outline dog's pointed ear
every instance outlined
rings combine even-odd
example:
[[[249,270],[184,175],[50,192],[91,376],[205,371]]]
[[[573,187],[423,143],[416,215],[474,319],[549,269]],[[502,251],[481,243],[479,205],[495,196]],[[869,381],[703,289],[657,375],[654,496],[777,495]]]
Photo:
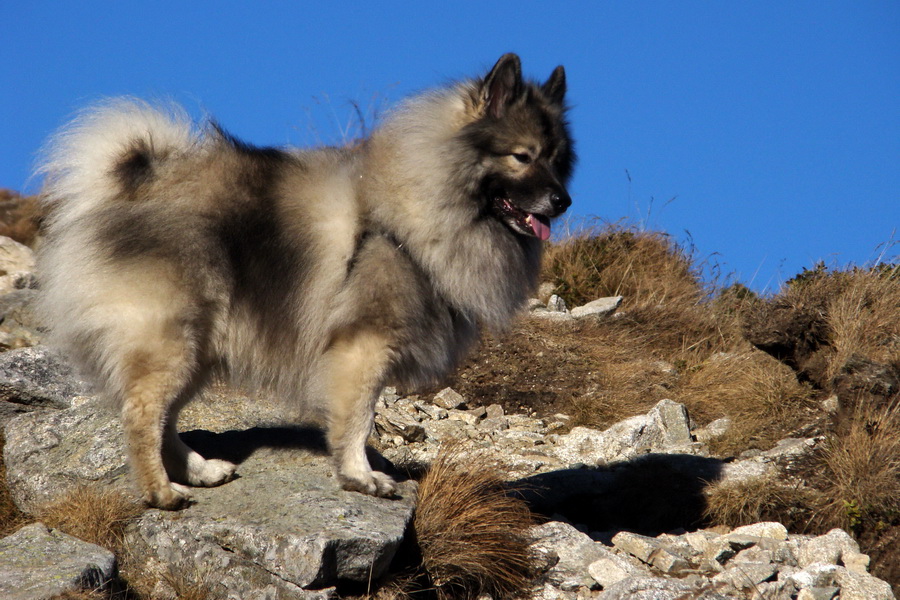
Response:
[[[523,86],[521,72],[521,65],[519,57],[513,53],[507,53],[501,57],[482,82],[481,92],[486,112],[495,118],[499,118],[503,116],[507,107],[520,95]]]
[[[545,95],[557,104],[562,104],[567,88],[565,70],[563,66],[558,65],[546,82],[543,84],[542,89]]]

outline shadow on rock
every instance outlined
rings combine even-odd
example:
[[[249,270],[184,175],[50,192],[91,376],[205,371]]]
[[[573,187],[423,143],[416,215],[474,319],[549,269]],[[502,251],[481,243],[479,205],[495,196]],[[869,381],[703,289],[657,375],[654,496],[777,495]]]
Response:
[[[534,512],[546,518],[560,518],[584,526],[595,532],[615,532],[624,530],[652,536],[681,529],[689,530],[702,526],[706,504],[703,489],[721,477],[723,461],[717,459],[677,454],[647,454],[629,461],[614,463],[604,467],[567,469],[532,476],[515,482],[514,487]]]
[[[304,450],[317,455],[329,455],[324,430],[314,426],[269,426],[267,427],[255,427],[244,430],[232,430],[219,433],[198,429],[180,433],[180,437],[186,444],[206,458],[222,459],[240,465],[260,450]],[[382,455],[371,447],[367,447],[367,456],[374,469],[385,472],[400,482],[410,479],[409,473],[398,469]]]
[[[327,449],[324,433],[320,428],[309,426],[278,426],[276,427],[255,427],[244,430],[232,430],[219,433],[199,429],[180,433],[180,436],[185,443],[206,458],[222,459],[239,464],[261,449],[288,450],[300,449],[326,455]]]

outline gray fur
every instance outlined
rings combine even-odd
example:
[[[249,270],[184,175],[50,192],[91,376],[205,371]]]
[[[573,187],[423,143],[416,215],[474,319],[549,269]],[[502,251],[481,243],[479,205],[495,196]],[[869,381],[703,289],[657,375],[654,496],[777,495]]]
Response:
[[[347,147],[310,150],[255,148],[234,139],[214,124],[196,130],[178,107],[155,107],[133,99],[114,100],[85,112],[51,141],[42,170],[50,215],[39,259],[43,289],[42,308],[56,338],[98,386],[121,406],[133,465],[148,502],[167,509],[184,505],[187,491],[169,478],[191,485],[218,485],[232,477],[233,464],[205,460],[178,441],[174,426],[178,410],[219,371],[326,411],[337,470],[344,487],[387,497],[396,489],[388,476],[372,472],[363,453],[377,395],[386,383],[412,389],[437,382],[455,368],[482,328],[503,329],[537,282],[541,249],[540,224],[564,211],[569,202],[565,187],[574,159],[562,103],[566,79],[560,67],[543,86],[521,79],[518,57],[505,55],[486,77],[418,96],[401,105],[368,140]]]

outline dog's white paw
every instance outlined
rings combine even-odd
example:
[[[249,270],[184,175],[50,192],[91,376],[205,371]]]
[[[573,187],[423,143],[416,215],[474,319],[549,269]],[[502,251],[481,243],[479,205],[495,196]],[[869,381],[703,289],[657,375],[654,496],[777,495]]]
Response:
[[[383,473],[375,471],[370,472],[353,477],[343,474],[339,476],[343,490],[354,491],[374,496],[389,498],[397,495],[398,486],[394,479]]]
[[[188,462],[187,483],[193,486],[202,487],[212,487],[220,485],[230,481],[233,477],[237,466],[230,462],[219,459],[204,459],[194,452],[189,458]]]
[[[188,488],[180,484],[173,482],[162,488],[148,491],[145,496],[146,503],[154,507],[166,510],[179,510],[187,507],[194,501]]]

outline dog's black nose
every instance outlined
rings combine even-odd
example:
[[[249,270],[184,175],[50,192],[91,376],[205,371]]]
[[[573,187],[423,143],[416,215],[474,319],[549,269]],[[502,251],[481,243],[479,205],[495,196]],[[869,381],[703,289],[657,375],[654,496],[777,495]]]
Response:
[[[550,196],[550,201],[555,211],[562,214],[571,204],[571,197],[565,192],[553,192]]]

